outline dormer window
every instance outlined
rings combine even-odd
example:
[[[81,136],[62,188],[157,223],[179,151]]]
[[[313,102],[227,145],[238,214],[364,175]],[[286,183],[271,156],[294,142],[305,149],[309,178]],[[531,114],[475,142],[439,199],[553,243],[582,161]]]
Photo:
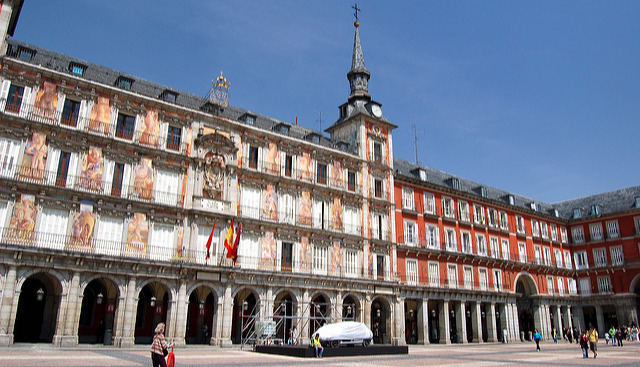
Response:
[[[535,202],[531,202],[533,203],[530,203],[530,209],[534,211],[537,211],[538,207],[537,209],[537,204]]]
[[[456,190],[460,190],[460,180],[457,178],[451,178],[451,184],[452,188]]]
[[[573,211],[573,219],[578,219],[582,217],[582,210],[579,208],[574,208]]]
[[[596,204],[591,206],[591,215],[595,216],[599,216],[600,214],[600,206]]]
[[[640,197],[635,197],[635,208],[640,208]]]
[[[313,132],[311,133],[310,133],[306,136],[306,140],[311,141],[311,142],[319,145],[321,136],[317,133]]]
[[[115,84],[113,84],[117,87],[127,90],[131,90],[132,85],[134,81],[130,78],[128,78],[123,76],[119,76],[116,80]]]
[[[553,213],[554,217],[559,217],[559,211],[557,209],[553,209]]]
[[[24,61],[29,62],[32,60],[35,55],[36,51],[22,46],[18,46],[16,55],[19,59]]]
[[[508,203],[511,205],[515,205],[515,199],[514,195],[509,194],[508,197]]]
[[[160,99],[170,103],[176,103],[177,98],[178,94],[174,92],[169,90],[164,90],[160,96]]]
[[[347,143],[343,141],[340,141],[335,144],[336,148],[343,151],[347,151],[348,149],[348,143]]]
[[[254,125],[256,117],[257,116],[246,113],[240,117],[239,120],[244,122],[249,125]]]
[[[283,123],[279,123],[279,124],[274,125],[273,130],[277,132],[279,132],[288,136],[290,128],[289,125]]]
[[[339,114],[340,118],[342,118],[346,117],[347,113],[347,105],[345,104],[339,107]]]
[[[486,198],[487,196],[487,191],[486,187],[482,187],[484,186],[480,187],[480,193],[483,198]]]
[[[87,67],[84,65],[78,63],[72,62],[69,65],[69,72],[78,76],[83,76],[84,72],[85,72]]]
[[[427,179],[427,175],[425,170],[421,169],[419,171],[419,176],[422,181],[426,181]]]

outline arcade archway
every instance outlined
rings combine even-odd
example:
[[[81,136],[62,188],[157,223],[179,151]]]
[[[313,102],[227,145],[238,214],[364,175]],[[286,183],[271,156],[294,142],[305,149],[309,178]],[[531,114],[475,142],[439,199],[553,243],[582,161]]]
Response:
[[[317,329],[321,327],[332,319],[331,310],[332,312],[332,306],[328,298],[323,295],[316,295],[312,300],[309,306],[310,310],[309,335],[313,336]]]
[[[114,327],[116,310],[118,306],[119,292],[117,285],[111,279],[102,278],[93,280],[84,288],[79,320],[78,333],[78,343],[102,343],[110,345]]]
[[[358,301],[353,295],[348,295],[343,299],[342,308],[342,321],[361,321],[361,312]]]
[[[249,289],[243,289],[238,292],[234,298],[233,310],[232,329],[231,339],[233,344],[241,344],[243,339],[244,341],[254,334],[256,317],[259,315],[259,300],[256,294]]]
[[[299,337],[298,327],[295,319],[297,303],[295,301],[295,296],[288,292],[281,292],[276,298],[273,307],[273,320],[276,324],[276,339],[278,339],[285,343],[295,344],[293,339],[290,341],[293,327],[296,327],[296,335]]]
[[[212,290],[204,286],[200,286],[191,292],[189,298],[189,302],[187,314],[187,321],[185,341],[188,344],[210,344],[211,338],[214,337],[215,328],[214,327],[217,316],[217,297]]]
[[[14,329],[14,343],[52,343],[55,332],[57,317],[60,301],[60,296],[62,288],[61,284],[58,279],[51,275],[46,273],[37,273],[27,278],[22,285],[19,298]]]
[[[163,284],[156,282],[151,282],[144,286],[140,292],[138,298],[138,303],[136,315],[135,330],[135,344],[151,344],[156,326],[161,322],[167,324],[167,317],[170,306],[171,297],[168,289]],[[165,329],[165,336],[167,333],[168,324]]]
[[[531,340],[531,336],[535,328],[534,315],[537,307],[532,296],[537,295],[537,289],[533,278],[528,274],[522,274],[517,278],[515,289],[518,296],[517,301],[518,318],[520,331],[524,333],[526,340]]]
[[[371,313],[370,317],[372,323],[370,326],[373,333],[373,342],[377,344],[386,344],[388,340],[388,333],[391,329],[390,318],[390,307],[384,298],[379,297],[372,300]]]

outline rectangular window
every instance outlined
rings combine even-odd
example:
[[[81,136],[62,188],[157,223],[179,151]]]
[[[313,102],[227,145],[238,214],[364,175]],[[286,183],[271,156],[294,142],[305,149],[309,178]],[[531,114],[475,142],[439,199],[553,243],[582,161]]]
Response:
[[[554,276],[547,276],[547,282],[548,294],[553,294],[555,293],[554,284],[555,283],[553,277]]]
[[[316,182],[320,184],[326,185],[327,181],[327,165],[322,163],[317,163]]]
[[[564,257],[564,264],[567,269],[572,269],[572,264],[571,255],[570,251],[566,250],[565,249],[563,253]]]
[[[598,249],[593,249],[594,265],[596,267],[603,267],[607,266],[607,262],[606,249],[604,248],[596,248]]]
[[[349,206],[344,206],[344,226],[346,233],[356,235],[360,235],[360,210],[355,207]],[[417,230],[416,235],[417,237]]]
[[[407,246],[416,246],[418,242],[418,236],[417,225],[415,222],[411,221],[406,221],[405,219],[404,224],[404,233],[405,241],[404,241]]]
[[[445,227],[444,229],[445,233],[445,243],[447,251],[457,252],[456,233],[454,228],[449,228]]]
[[[66,241],[67,222],[69,217],[69,213],[67,210],[63,210],[52,208],[43,208],[39,218],[38,229],[39,233],[38,240],[38,245],[41,247],[62,250],[63,247]]]
[[[16,140],[4,138],[0,137],[0,177],[12,177],[17,170],[17,165],[18,157],[20,153],[20,142]]]
[[[494,287],[495,290],[499,291],[503,289],[502,286],[502,274],[500,269],[493,269],[493,273]]]
[[[590,235],[590,240],[593,241],[601,241],[603,240],[603,236],[602,227],[601,223],[592,223],[589,225]]]
[[[526,243],[524,242],[519,242],[518,245],[519,252],[519,256],[520,262],[526,263],[527,261]]]
[[[76,127],[78,121],[81,102],[77,102],[70,99],[65,99],[65,101],[62,112],[61,121],[62,124],[67,126]]]
[[[563,243],[567,243],[568,241],[567,229],[565,227],[561,227],[560,229],[561,235],[561,242]]]
[[[541,235],[543,239],[548,239],[549,237],[548,229],[547,224],[546,222],[540,222],[541,234]]]
[[[487,256],[487,250],[486,241],[484,235],[480,234],[476,234],[477,254],[483,256]]]
[[[497,228],[499,227],[498,216],[498,212],[493,208],[487,208],[488,218],[488,225],[493,228]]]
[[[579,269],[584,269],[588,268],[588,264],[587,255],[586,251],[578,251],[574,253],[575,263],[576,269],[581,270]]]
[[[86,69],[86,66],[72,62],[69,65],[69,71],[74,74],[82,77]]]
[[[557,228],[556,224],[550,224],[550,229],[551,237],[552,241],[558,241]]]
[[[488,284],[488,272],[486,268],[478,268],[479,280],[479,286],[481,290],[487,290]]]
[[[423,195],[424,199],[424,213],[432,214],[436,214],[435,211],[435,197],[432,193],[426,192],[425,191]]]
[[[383,159],[382,152],[382,144],[377,142],[374,142],[373,145],[374,161],[377,163],[382,163]]]
[[[383,196],[383,187],[382,180],[376,179],[374,179],[374,196],[377,198],[382,198]]]
[[[490,256],[493,258],[498,259],[500,258],[499,239],[496,237],[490,237],[490,248],[491,252]]]
[[[604,293],[612,293],[612,287],[610,277],[609,275],[605,275],[603,276],[599,276],[597,277],[598,287],[599,293],[603,294]]]
[[[175,250],[174,227],[169,225],[164,225],[157,223],[153,223],[151,230],[149,250],[150,256],[151,259],[156,260],[168,261],[174,256]]]
[[[153,197],[155,202],[167,205],[176,206],[178,202],[178,188],[180,184],[180,175],[176,172],[166,171],[157,169],[156,172],[156,177],[153,189]]]
[[[240,209],[243,217],[255,219],[259,219],[260,207],[260,193],[261,195],[260,189],[247,186],[242,187],[241,205]]]
[[[525,229],[525,224],[524,219],[522,216],[518,216],[518,214],[516,217],[517,233],[522,235],[526,234]]]
[[[313,245],[313,270],[314,274],[321,275],[326,275],[328,267],[328,248],[324,246],[319,246]]]
[[[554,249],[554,258],[555,256],[556,267],[563,267],[563,258],[561,250],[557,249]]]
[[[285,156],[285,160],[284,165],[285,163],[284,172],[284,176],[288,177],[292,177],[293,173],[293,156],[288,154]]]
[[[429,262],[428,265],[428,271],[429,285],[432,287],[436,287],[440,286],[440,282],[439,263],[437,262]]]
[[[115,136],[122,139],[131,140],[133,136],[135,124],[135,117],[119,113],[117,118],[116,131]]]
[[[101,215],[96,226],[95,245],[95,249],[96,253],[106,255],[116,256],[120,255],[120,249],[122,248],[124,224],[123,218],[117,217],[112,217],[104,215]]]
[[[440,245],[440,241],[438,227],[434,225],[428,225],[427,223],[426,228],[426,245],[428,248],[435,249],[439,249]]]
[[[590,278],[586,277],[578,279],[579,290],[580,294],[585,296],[590,295],[591,295],[591,289]]]
[[[544,258],[544,262],[546,266],[552,266],[552,261],[550,248],[549,247],[545,247],[543,248]]]
[[[502,211],[499,212],[500,222],[500,229],[504,231],[509,231],[509,229],[508,216],[506,212]]]
[[[572,278],[567,278],[568,288],[569,294],[573,294],[573,295],[577,294],[577,287],[576,280]]]
[[[387,257],[384,255],[379,254],[375,254],[375,262],[377,279],[379,280],[383,280],[387,279],[388,272],[386,266],[387,263],[388,265]]]
[[[63,151],[60,152],[60,157],[58,161],[58,166],[56,172],[56,186],[65,187],[67,183],[69,169],[71,161],[71,153]]]
[[[607,238],[611,239],[615,239],[620,237],[618,222],[617,220],[614,220],[606,222],[607,234]]]
[[[287,242],[282,242],[281,256],[280,269],[283,272],[291,272],[293,267],[293,243]],[[346,271],[346,266],[345,269]]]
[[[356,189],[356,173],[352,171],[348,171],[347,175],[348,181],[348,190],[351,191],[355,191]]]
[[[453,199],[448,197],[443,197],[442,200],[443,212],[443,216],[449,218],[455,218],[455,208]]]
[[[502,256],[504,260],[510,260],[510,250],[509,241],[510,240],[502,238],[504,239],[501,239],[502,251]]]
[[[462,252],[468,254],[472,254],[473,251],[472,246],[471,234],[469,232],[463,231],[461,232],[462,248]]]
[[[469,205],[466,201],[458,201],[459,210],[459,214],[460,220],[467,222],[470,222]]]
[[[536,246],[538,245],[534,246],[534,250],[535,264],[540,265],[543,263],[542,260],[542,252],[540,246]]]
[[[577,227],[573,227],[571,228],[572,234],[572,238],[574,243],[584,243],[585,241],[583,229],[582,225]]]
[[[408,285],[417,285],[418,283],[418,263],[416,259],[407,259],[406,262],[406,280]]]
[[[250,146],[249,149],[249,159],[248,164],[249,162],[249,168],[256,169],[257,169],[258,165],[258,157],[259,151],[258,147],[254,146]]]
[[[112,178],[111,195],[114,196],[121,196],[123,185],[123,179],[125,168],[124,164],[120,163],[114,163],[114,170]]]
[[[358,276],[358,265],[359,261],[358,256],[358,252],[354,250],[348,249],[345,252],[345,276],[352,278]]]
[[[634,216],[634,223],[635,227],[636,235],[640,235],[640,216],[636,216],[635,218]]]
[[[481,205],[475,204],[473,204],[474,212],[474,223],[484,225],[485,223],[485,214],[484,209]]]
[[[610,248],[611,256],[611,264],[615,266],[624,264],[624,257],[623,250],[622,246],[616,246]]]
[[[414,190],[411,188],[407,187],[403,187],[402,190],[402,197],[403,209],[414,210],[415,206],[414,194]]]
[[[278,217],[281,223],[294,224],[295,222],[295,200],[294,196],[290,193],[280,193],[279,197],[278,208],[279,212],[278,213]]]
[[[540,237],[540,230],[538,221],[535,219],[531,219],[532,235],[535,237]]]
[[[447,269],[448,280],[448,284],[450,288],[456,288],[458,285],[458,280],[457,265],[455,264],[448,264]]]
[[[166,144],[166,148],[170,150],[177,151],[181,150],[180,149],[181,137],[181,133],[182,129],[180,127],[174,126],[169,125],[168,127]]]
[[[25,89],[24,87],[11,84],[9,90],[5,107],[5,112],[19,113],[21,107]]]
[[[564,277],[557,277],[558,292],[560,295],[564,295],[565,291]]]
[[[464,283],[464,287],[467,289],[473,289],[473,268],[470,266],[464,266],[463,269]]]

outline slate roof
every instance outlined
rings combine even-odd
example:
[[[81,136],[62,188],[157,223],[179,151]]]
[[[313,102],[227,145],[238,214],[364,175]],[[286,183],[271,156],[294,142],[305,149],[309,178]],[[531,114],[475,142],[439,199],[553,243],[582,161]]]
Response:
[[[199,111],[208,101],[208,97],[200,96],[171,88],[167,86],[152,82],[112,69],[35,46],[13,39],[8,40],[9,47],[8,54],[15,53],[19,46],[37,51],[29,63],[78,77],[78,75],[72,73],[69,66],[71,62],[86,66],[86,70],[81,78],[113,87],[119,77],[125,77],[133,80],[130,91],[144,96],[158,99],[166,89],[177,94],[175,105]],[[279,124],[285,124],[290,126],[288,136],[298,139],[305,139],[311,132],[320,136],[320,145],[335,149],[338,142],[331,140],[321,132],[298,125],[282,121],[235,106],[229,105],[218,115],[239,122],[239,118],[248,113],[255,117],[254,127],[273,132],[273,127]]]
[[[546,203],[489,186],[435,169],[414,164],[406,160],[395,158],[394,163],[394,168],[397,176],[403,176],[417,180],[421,180],[418,169],[423,169],[426,174],[426,182],[446,188],[453,189],[451,180],[456,177],[460,183],[460,192],[481,197],[481,186],[486,189],[486,199],[494,200],[509,205],[508,195],[513,195],[515,206],[521,209],[531,210],[530,203],[536,203],[536,212],[554,216],[554,208],[558,211],[558,217],[569,221],[573,219],[573,209],[578,208],[584,209],[582,219],[596,216],[591,211],[591,205],[600,205],[599,215],[605,215],[639,208],[635,206],[635,199],[640,197],[640,186],[631,187],[619,190],[561,202],[552,204]]]

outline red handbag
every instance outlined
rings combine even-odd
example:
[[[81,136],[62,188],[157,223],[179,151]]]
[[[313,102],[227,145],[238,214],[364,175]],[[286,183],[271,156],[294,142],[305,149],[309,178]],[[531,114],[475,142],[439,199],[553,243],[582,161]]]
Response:
[[[175,367],[175,355],[172,346],[172,348],[167,357],[167,367]]]

